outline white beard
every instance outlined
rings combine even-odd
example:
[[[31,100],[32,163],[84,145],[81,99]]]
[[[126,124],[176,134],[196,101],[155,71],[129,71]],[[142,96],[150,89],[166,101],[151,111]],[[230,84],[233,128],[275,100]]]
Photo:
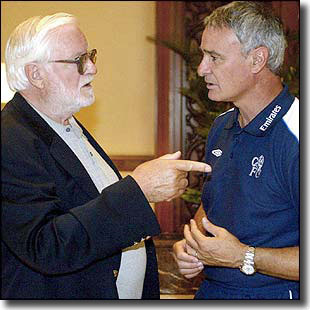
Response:
[[[45,103],[50,112],[52,117],[58,119],[66,119],[70,117],[84,107],[89,106],[94,103],[95,99],[94,93],[92,87],[86,88],[81,88],[77,91],[71,91],[67,89],[63,82],[59,81],[58,83],[51,83],[50,85],[49,92],[44,99]]]

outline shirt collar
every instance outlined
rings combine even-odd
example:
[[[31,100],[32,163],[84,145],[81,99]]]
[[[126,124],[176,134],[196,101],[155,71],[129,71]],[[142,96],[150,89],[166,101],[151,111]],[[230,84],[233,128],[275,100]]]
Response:
[[[233,109],[231,117],[229,118],[225,126],[225,129],[231,129],[236,126],[237,127],[239,126],[240,128],[238,120],[239,110],[238,108],[234,107],[234,109]]]
[[[80,127],[77,123],[75,119],[73,118],[75,117],[71,117],[69,120],[70,125],[74,133],[78,138],[82,137],[83,133],[82,129]]]
[[[50,127],[52,127],[55,131],[61,135],[67,134],[72,130],[77,137],[79,138],[82,136],[83,132],[75,120],[74,117],[71,116],[68,120],[69,124],[68,125],[64,125],[57,122],[52,119],[45,114],[39,111],[36,107],[29,103],[34,110],[47,122]]]
[[[295,98],[289,93],[288,86],[285,84],[283,89],[277,97],[256,116],[248,125],[243,128],[243,130],[255,136],[265,136],[273,127],[278,121],[280,121],[287,112],[294,101]],[[226,129],[230,129],[234,126],[239,126],[238,117],[240,112],[238,108],[235,108],[231,118],[230,118],[225,127]]]

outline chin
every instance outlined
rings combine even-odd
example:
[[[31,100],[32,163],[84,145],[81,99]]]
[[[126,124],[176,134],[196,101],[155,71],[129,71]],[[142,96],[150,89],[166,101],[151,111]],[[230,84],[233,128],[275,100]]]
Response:
[[[216,92],[212,90],[209,90],[208,94],[208,98],[213,101],[218,102],[228,102],[232,101],[230,99],[231,96],[227,96],[226,94],[226,96],[219,92]]]
[[[208,98],[213,101],[223,101],[223,100],[220,96],[216,96],[216,95],[211,93],[210,95],[210,90],[208,93]]]
[[[90,95],[92,96],[84,96],[80,97],[77,101],[78,102],[77,106],[81,109],[81,108],[86,107],[91,105],[95,102],[95,98],[94,95]]]
[[[83,107],[91,106],[95,101],[94,97],[92,100],[89,100],[85,102],[85,103],[80,106]]]
[[[82,101],[84,102],[80,102],[77,104],[72,105],[71,108],[68,109],[70,114],[71,115],[72,115],[80,111],[82,108],[90,106],[94,101]]]

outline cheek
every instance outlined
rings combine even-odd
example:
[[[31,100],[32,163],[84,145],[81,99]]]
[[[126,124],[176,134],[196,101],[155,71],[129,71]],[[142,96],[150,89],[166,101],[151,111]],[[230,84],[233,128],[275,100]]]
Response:
[[[247,69],[248,68],[243,68],[240,66],[235,66],[232,68],[228,68],[223,70],[221,75],[220,78],[223,82],[226,85],[232,87],[242,87],[246,85],[251,81],[252,77],[249,73]]]
[[[60,75],[59,77],[63,82],[64,85],[72,92],[80,91],[81,81],[81,75],[77,72],[77,68],[76,65],[72,64],[71,65],[68,69],[69,70],[63,70]]]
[[[83,84],[80,83],[80,79],[76,79],[72,78],[73,79],[68,79],[66,84],[68,88],[69,91],[73,93],[80,93],[81,89],[81,85]]]

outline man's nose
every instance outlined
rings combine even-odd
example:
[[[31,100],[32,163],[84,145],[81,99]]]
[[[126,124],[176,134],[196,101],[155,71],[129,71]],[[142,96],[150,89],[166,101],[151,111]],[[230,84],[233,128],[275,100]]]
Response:
[[[197,69],[197,71],[198,75],[202,77],[209,73],[211,73],[211,69],[210,62],[206,56],[204,56],[199,65]]]
[[[97,73],[97,69],[96,65],[92,62],[90,58],[88,58],[86,62],[86,69],[84,74],[93,74],[93,75]]]

